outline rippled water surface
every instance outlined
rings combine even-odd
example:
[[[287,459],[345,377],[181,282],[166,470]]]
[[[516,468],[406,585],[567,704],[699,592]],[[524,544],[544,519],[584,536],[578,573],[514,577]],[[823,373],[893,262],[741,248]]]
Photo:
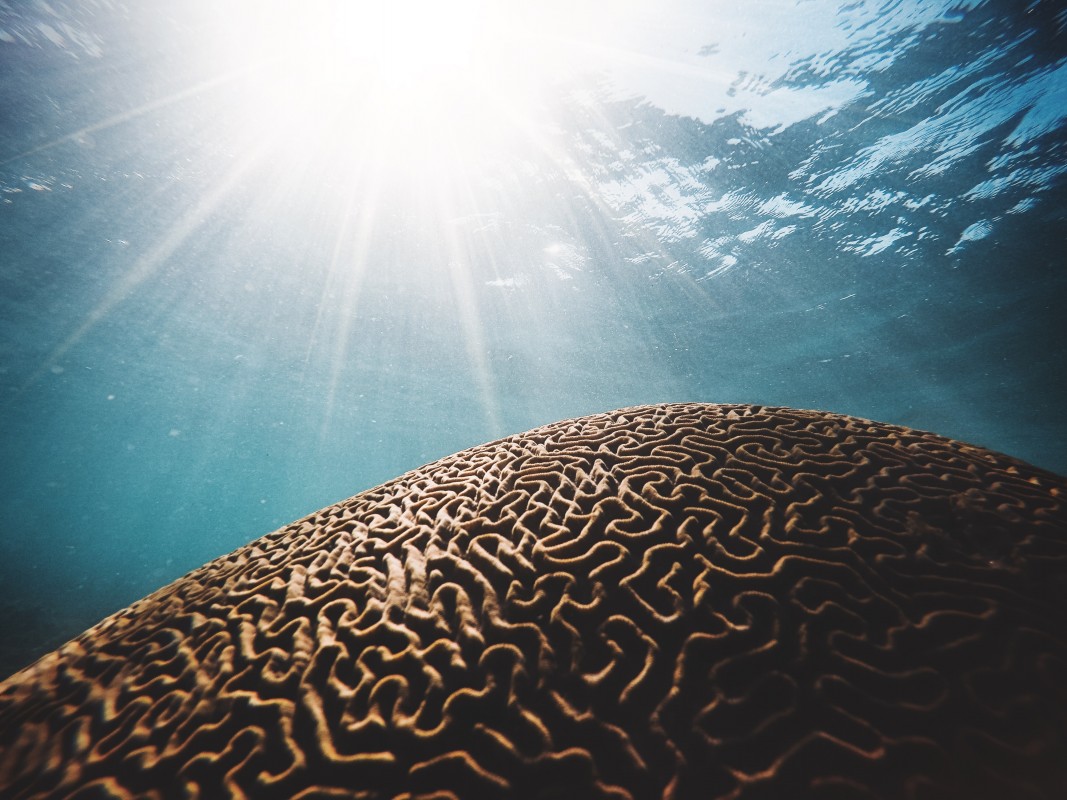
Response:
[[[687,399],[814,407],[937,431],[1066,473],[1063,320],[1067,242],[1067,9],[1059,2],[546,2],[521,12],[478,2],[312,3],[146,2],[41,2],[0,5],[0,491],[0,674],[16,669],[111,612],[203,562],[297,517],[450,452],[556,419],[640,403]]]

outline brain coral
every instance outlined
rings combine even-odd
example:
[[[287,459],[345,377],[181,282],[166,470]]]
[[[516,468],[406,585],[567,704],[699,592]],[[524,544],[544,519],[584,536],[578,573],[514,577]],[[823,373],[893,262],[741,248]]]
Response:
[[[998,454],[922,432],[827,413],[749,406],[678,404],[634,408],[552,424],[442,459],[269,534],[136,602],[0,685],[0,795],[5,797],[528,798],[1067,798],[1067,480]]]

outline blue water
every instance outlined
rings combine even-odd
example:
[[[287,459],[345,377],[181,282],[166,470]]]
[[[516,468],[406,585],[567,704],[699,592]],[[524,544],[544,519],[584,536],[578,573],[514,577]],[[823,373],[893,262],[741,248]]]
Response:
[[[478,22],[487,9],[467,2],[462,31],[413,2],[396,18],[352,16],[322,1],[280,22],[234,3],[77,3],[0,4],[0,595],[0,675],[14,670],[112,612],[206,561],[285,523],[445,454],[557,419],[641,403],[688,399],[826,409],[939,432],[1066,474],[1064,308],[1067,297],[1067,11],[1060,2],[802,2],[767,5],[703,2],[541,5],[529,20]]]

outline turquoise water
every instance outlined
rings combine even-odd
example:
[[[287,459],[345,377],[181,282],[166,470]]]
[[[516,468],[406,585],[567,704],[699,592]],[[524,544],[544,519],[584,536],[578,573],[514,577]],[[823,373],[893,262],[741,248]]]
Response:
[[[543,4],[522,18],[488,5],[455,3],[446,15],[430,6],[312,3],[298,16],[274,3],[64,3],[0,5],[0,499],[0,673],[7,674],[112,612],[206,561],[300,516],[453,451],[561,418],[641,403],[685,399],[818,408],[936,431],[1067,473],[1063,407],[1067,138],[1067,12],[1059,2],[811,2],[699,3]]]

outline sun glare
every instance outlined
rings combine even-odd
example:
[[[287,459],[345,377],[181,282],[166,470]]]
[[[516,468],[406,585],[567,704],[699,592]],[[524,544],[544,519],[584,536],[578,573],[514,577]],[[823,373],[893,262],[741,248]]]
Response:
[[[362,284],[384,269],[402,281],[406,270],[420,268],[403,259],[381,260],[382,243],[401,218],[407,235],[431,243],[448,268],[441,281],[449,287],[488,423],[496,431],[498,417],[484,344],[476,278],[471,270],[477,247],[454,222],[516,203],[500,176],[502,165],[530,162],[529,152],[544,154],[550,149],[543,99],[563,63],[553,10],[567,10],[563,0],[550,0],[533,8],[491,0],[319,0],[296,4],[274,0],[224,0],[203,5],[208,36],[198,57],[211,85],[223,86],[216,101],[227,150],[258,162],[248,173],[269,176],[265,192],[247,212],[252,226],[268,221],[274,230],[311,242],[332,242],[332,255],[323,284],[323,310],[315,324],[320,341],[330,342],[332,369],[322,430],[327,430],[354,339]]]
[[[431,82],[444,73],[459,71],[470,66],[485,43],[483,33],[490,9],[479,0],[461,0],[447,4],[425,0],[374,0],[367,2],[346,2],[342,0],[320,0],[298,7],[273,5],[261,10],[258,3],[229,22],[230,33],[240,49],[251,49],[249,61],[262,70],[260,78],[273,85],[288,85],[303,92],[317,93],[321,87],[357,87],[371,83],[406,85],[417,91],[419,82]]]
[[[470,67],[488,42],[483,38],[488,21],[490,7],[479,0],[446,3],[411,0],[396,2],[379,0],[368,4],[342,3],[333,5],[332,30],[338,65],[342,69],[354,58],[369,62],[381,77],[399,84],[444,71],[455,71]]]
[[[215,99],[224,155],[252,163],[242,174],[258,180],[254,205],[243,209],[250,231],[269,226],[271,237],[330,244],[332,254],[321,282],[322,306],[315,323],[315,341],[329,343],[332,368],[322,430],[329,430],[331,410],[339,406],[344,370],[358,341],[363,285],[385,274],[401,283],[432,268],[447,291],[435,302],[450,303],[464,339],[485,419],[495,431],[500,420],[486,350],[480,285],[496,274],[496,258],[471,222],[497,213],[519,220],[529,211],[515,184],[557,170],[572,174],[575,155],[559,134],[557,88],[573,75],[584,74],[605,20],[582,0],[545,0],[533,5],[493,0],[312,0],[298,5],[278,0],[212,0],[203,6],[204,48],[193,56]],[[399,256],[391,238],[396,230],[409,240]]]
[[[343,148],[328,155],[342,157],[373,148],[378,159],[394,160],[388,150],[409,151],[410,139],[422,128],[444,141],[477,136],[474,126],[484,123],[480,109],[514,109],[526,99],[532,73],[531,48],[515,40],[530,38],[523,21],[485,0],[372,0],[366,1],[316,0],[302,5],[274,2],[239,2],[216,6],[215,38],[207,47],[219,73],[232,75],[235,91],[225,112],[242,137],[260,142],[267,136],[300,148]]]

